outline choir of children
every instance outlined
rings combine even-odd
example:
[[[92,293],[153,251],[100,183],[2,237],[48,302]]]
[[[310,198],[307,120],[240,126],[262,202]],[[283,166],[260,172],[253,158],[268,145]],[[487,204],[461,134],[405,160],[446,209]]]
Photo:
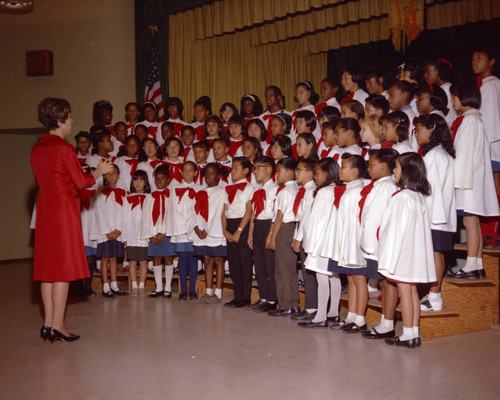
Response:
[[[302,328],[330,328],[370,339],[386,339],[387,344],[412,348],[420,346],[419,320],[421,311],[442,310],[441,284],[446,271],[445,253],[453,250],[453,235],[457,228],[457,214],[467,231],[467,262],[462,270],[452,275],[456,279],[480,279],[486,276],[482,265],[483,237],[482,227],[495,222],[497,228],[487,228],[487,246],[498,242],[500,163],[495,151],[500,137],[500,81],[491,73],[498,57],[488,49],[475,51],[471,68],[478,78],[476,82],[450,83],[450,63],[441,58],[425,63],[425,80],[420,81],[418,67],[403,63],[396,79],[387,84],[379,73],[372,71],[364,75],[353,69],[343,70],[341,84],[348,96],[337,102],[340,84],[327,77],[320,83],[322,104],[310,81],[298,82],[295,91],[296,110],[288,113],[283,92],[275,85],[265,88],[265,111],[257,95],[247,94],[241,98],[240,111],[230,102],[222,104],[219,117],[211,114],[211,99],[204,95],[194,103],[192,124],[183,121],[184,104],[176,96],[167,100],[168,121],[160,125],[155,104],[144,103],[139,118],[137,103],[126,104],[126,122],[112,123],[112,106],[104,101],[95,103],[92,133],[80,132],[75,138],[80,162],[94,168],[101,159],[112,160],[116,167],[93,187],[81,193],[83,226],[87,253],[100,259],[104,297],[127,294],[117,286],[116,270],[120,256],[128,258],[133,296],[145,296],[146,264],[151,259],[156,286],[150,297],[171,297],[173,268],[177,258],[180,278],[180,300],[197,299],[199,303],[212,304],[223,301],[224,263],[227,258],[235,296],[225,306],[248,309],[273,316],[291,316]],[[365,319],[368,296],[367,280],[378,281],[382,295],[382,317],[380,323],[368,330]],[[348,282],[348,314],[343,321],[339,316],[342,274]],[[205,277],[203,296],[199,299],[195,287],[198,259],[203,262]],[[395,337],[394,313],[399,296],[402,310],[403,335]],[[299,264],[305,292],[305,310],[299,308]],[[257,280],[259,299],[251,305],[252,273]],[[419,300],[417,284],[429,284],[430,292]],[[135,280],[139,264],[139,286]],[[91,272],[95,260],[89,257]]]

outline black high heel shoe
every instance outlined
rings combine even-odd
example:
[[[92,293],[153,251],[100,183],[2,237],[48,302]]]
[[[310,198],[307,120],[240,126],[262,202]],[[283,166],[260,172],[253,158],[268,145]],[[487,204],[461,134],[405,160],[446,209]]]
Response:
[[[48,339],[50,339],[50,334],[51,328],[44,325],[43,324],[40,330],[40,334],[41,338],[45,341]]]
[[[60,340],[64,342],[72,342],[78,340],[80,337],[80,335],[71,334],[68,336],[63,335],[62,333],[57,330],[52,328],[51,330],[50,328],[50,339],[52,343],[56,340]]]

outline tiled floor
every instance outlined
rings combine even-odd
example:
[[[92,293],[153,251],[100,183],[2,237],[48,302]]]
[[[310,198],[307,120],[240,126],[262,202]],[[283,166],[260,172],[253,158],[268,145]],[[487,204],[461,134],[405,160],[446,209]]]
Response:
[[[71,331],[82,335],[82,339],[74,343],[44,343],[37,334],[42,322],[38,286],[30,280],[31,266],[29,262],[0,265],[3,272],[0,314],[3,328],[0,332],[0,398],[7,399],[288,399],[500,399],[498,383],[500,375],[500,331],[486,331],[425,341],[420,349],[395,348],[379,341],[372,341],[328,329],[316,330],[300,329],[291,319],[273,318],[246,310],[227,309],[220,305],[201,305],[194,302],[180,303],[176,299],[126,298],[105,299],[99,296],[83,300],[72,299],[67,311],[67,327]]]

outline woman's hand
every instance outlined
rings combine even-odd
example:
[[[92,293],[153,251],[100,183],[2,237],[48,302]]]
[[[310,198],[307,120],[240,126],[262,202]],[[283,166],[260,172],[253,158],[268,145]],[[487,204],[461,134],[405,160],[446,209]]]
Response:
[[[92,173],[92,174],[96,180],[101,176],[108,173],[112,170],[112,166],[113,164],[109,161],[102,161]]]

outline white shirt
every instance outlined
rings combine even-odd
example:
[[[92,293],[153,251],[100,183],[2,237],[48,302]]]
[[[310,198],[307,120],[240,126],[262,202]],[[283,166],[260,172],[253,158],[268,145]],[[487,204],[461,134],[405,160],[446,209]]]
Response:
[[[246,205],[252,198],[255,188],[245,179],[235,182],[235,184],[246,183],[244,190],[237,190],[237,191],[231,204],[229,201],[227,198],[227,209],[225,214],[227,219],[236,219],[243,218],[246,212]],[[228,185],[225,189],[227,190]]]
[[[482,101],[480,109],[485,129],[485,133],[491,145],[491,159],[495,161],[500,161],[500,80],[495,76],[491,76],[484,79],[480,88]]]
[[[283,215],[282,223],[286,223],[295,222],[295,216],[293,212],[293,203],[298,190],[295,180],[287,181],[282,189],[277,194],[274,206],[273,218],[273,222],[275,222],[278,211],[281,211]]]
[[[295,240],[302,241],[304,232],[303,223],[305,220],[309,219],[311,211],[311,207],[314,199],[313,196],[316,186],[316,185],[313,179],[304,185],[305,191],[303,199],[300,203],[297,211],[296,220],[298,223],[295,228],[294,237]],[[300,190],[300,187],[297,189]]]
[[[90,230],[90,238],[93,240],[97,240],[98,243],[102,243],[108,240],[106,235],[116,230],[123,232],[123,202],[126,201],[125,192],[123,189],[115,188],[107,197],[102,191],[97,194],[95,199],[93,219]],[[116,192],[120,194],[122,203],[117,202]],[[123,241],[121,234],[117,239],[119,241]]]
[[[279,187],[271,178],[263,185],[258,185],[256,191],[261,189],[265,190],[266,198],[264,204],[264,208],[261,212],[255,219],[258,220],[268,220],[273,219],[273,208],[275,201],[276,193]],[[253,210],[254,214],[255,216],[255,210]]]
[[[150,195],[144,195],[133,193],[128,195],[124,201],[123,212],[124,226],[124,230],[122,233],[122,240],[127,242],[127,246],[148,247],[148,241],[143,239],[139,239],[140,235],[141,223],[143,209],[143,205],[139,204],[133,205],[133,199],[141,196],[145,196],[144,201]]]

